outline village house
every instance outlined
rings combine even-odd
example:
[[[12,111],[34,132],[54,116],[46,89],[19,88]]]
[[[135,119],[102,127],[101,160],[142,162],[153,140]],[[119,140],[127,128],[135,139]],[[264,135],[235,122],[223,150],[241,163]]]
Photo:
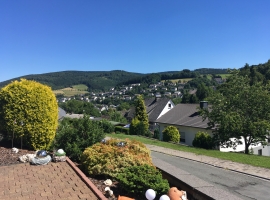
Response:
[[[174,104],[170,99],[165,97],[163,98],[162,98],[158,96],[154,97],[147,99],[144,100],[145,105],[147,114],[148,115],[149,125],[150,130],[155,130],[156,128],[156,120],[163,115],[173,108],[174,108],[175,105]],[[135,116],[135,108],[131,108],[126,114],[125,116],[130,122]]]
[[[213,136],[212,130],[207,129],[208,125],[207,126],[208,120],[203,121],[202,117],[199,115],[198,108],[208,108],[208,102],[203,101],[198,104],[178,104],[172,109],[159,118],[155,122],[158,124],[160,136],[159,140],[163,140],[163,136],[162,132],[166,127],[171,126],[175,126],[180,133],[180,143],[191,146],[197,132],[201,131],[202,132],[207,132],[211,136]],[[262,144],[254,145],[250,147],[255,155],[259,155],[270,156],[270,139],[267,139],[267,145],[263,146]],[[245,148],[244,143],[242,145],[238,145],[235,149],[231,148],[219,147],[219,150],[223,152],[244,152]]]
[[[173,91],[177,91],[177,87],[172,87],[171,86],[170,91],[175,92]]]
[[[193,139],[194,139],[197,132],[201,131],[206,132],[212,136],[212,131],[210,130],[206,130],[207,126],[207,120],[203,121],[201,116],[199,115],[198,110],[199,105],[197,104],[178,104],[172,109],[166,113],[155,121],[159,125],[160,139],[161,140],[163,140],[163,136],[162,131],[168,126],[175,126],[179,131],[181,136],[180,138],[180,142],[187,145],[192,146]],[[205,104],[201,103],[201,107],[206,106]]]
[[[164,95],[167,96],[171,96],[171,92],[165,92]]]

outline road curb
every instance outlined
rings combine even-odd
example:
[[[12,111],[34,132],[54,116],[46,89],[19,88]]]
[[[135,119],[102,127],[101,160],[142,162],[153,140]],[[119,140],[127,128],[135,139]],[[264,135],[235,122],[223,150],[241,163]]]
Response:
[[[270,178],[267,178],[252,174],[251,174],[244,172],[228,168],[226,168],[215,165],[200,161],[184,157],[175,155],[172,155],[168,153],[162,152],[164,151],[150,150],[151,151],[161,153],[168,155],[169,155],[177,157],[184,159],[185,159],[196,162],[208,165],[214,167],[226,170],[228,170],[239,173],[247,175],[258,178],[265,180],[270,181]]]

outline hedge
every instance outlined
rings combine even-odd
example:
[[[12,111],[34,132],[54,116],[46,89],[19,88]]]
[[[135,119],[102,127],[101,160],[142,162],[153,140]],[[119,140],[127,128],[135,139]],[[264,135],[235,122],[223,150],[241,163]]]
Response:
[[[129,133],[129,128],[127,128],[120,126],[115,126],[115,132],[120,132],[128,135]]]

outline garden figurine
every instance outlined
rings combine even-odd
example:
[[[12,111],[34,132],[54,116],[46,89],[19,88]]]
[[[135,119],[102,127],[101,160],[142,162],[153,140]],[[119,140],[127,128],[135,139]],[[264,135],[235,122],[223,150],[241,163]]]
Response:
[[[66,154],[63,149],[58,149],[58,151],[54,153],[53,157],[53,161],[56,162],[62,162],[66,161]]]
[[[135,200],[135,199],[124,196],[120,196],[119,194],[118,199],[119,200]]]
[[[51,160],[51,156],[46,154],[48,153],[44,150],[40,150],[38,151],[37,152],[35,157],[34,157],[30,160],[30,164],[37,165],[44,165],[48,164]]]
[[[176,188],[178,187],[171,187],[168,192],[168,197],[169,195],[170,200],[187,200],[186,191],[182,191],[181,189],[181,191]]]

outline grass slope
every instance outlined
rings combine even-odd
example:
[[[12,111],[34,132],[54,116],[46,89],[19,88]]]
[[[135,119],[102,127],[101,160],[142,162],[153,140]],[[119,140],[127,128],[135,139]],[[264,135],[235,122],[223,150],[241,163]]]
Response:
[[[87,89],[89,88],[87,86],[83,84],[78,84],[80,85],[74,85],[71,87],[61,89],[57,90],[55,90],[53,91],[55,95],[61,94],[66,97],[69,97],[77,95],[86,94],[88,93]]]
[[[258,167],[269,168],[270,170],[270,157],[264,156],[252,155],[242,154],[244,153],[221,152],[217,150],[208,150],[197,148],[186,146],[175,144],[165,142],[157,140],[150,139],[138,136],[121,134],[109,134],[106,136],[110,137],[122,139],[128,138],[137,140],[145,144],[147,144],[159,146],[172,149],[181,151],[194,153],[198,155],[203,155],[221,159],[228,160],[235,162],[246,164]]]

